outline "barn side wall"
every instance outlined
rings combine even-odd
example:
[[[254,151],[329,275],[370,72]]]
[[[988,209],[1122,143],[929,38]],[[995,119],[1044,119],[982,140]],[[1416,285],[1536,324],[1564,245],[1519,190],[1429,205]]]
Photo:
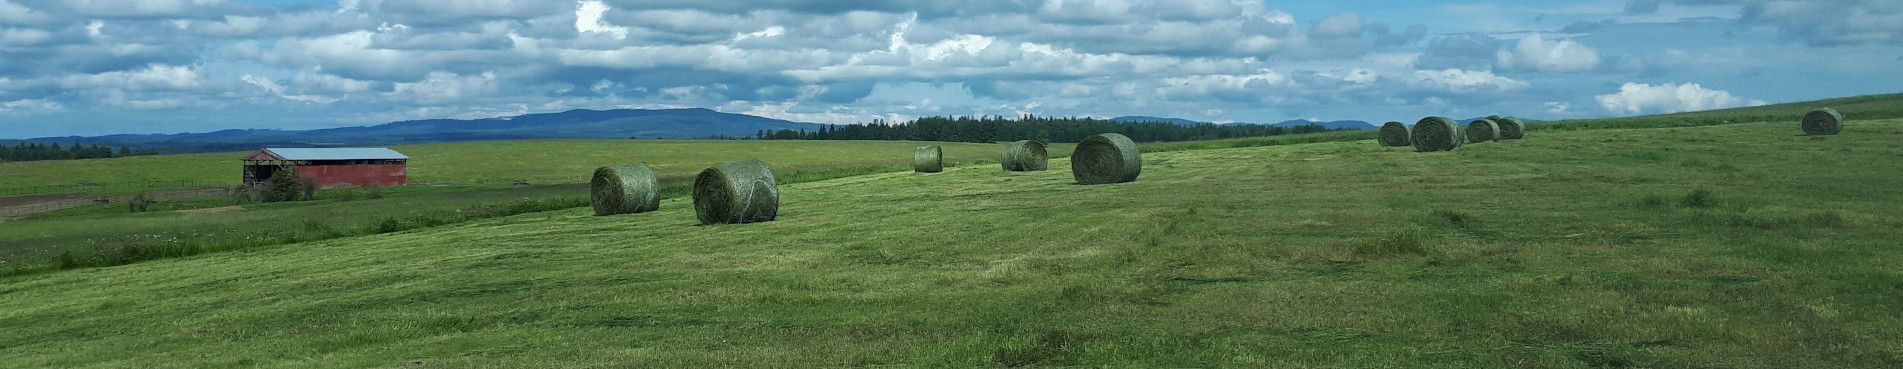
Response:
[[[320,188],[399,186],[407,183],[407,164],[332,164],[320,162],[297,165],[298,176],[316,180]]]

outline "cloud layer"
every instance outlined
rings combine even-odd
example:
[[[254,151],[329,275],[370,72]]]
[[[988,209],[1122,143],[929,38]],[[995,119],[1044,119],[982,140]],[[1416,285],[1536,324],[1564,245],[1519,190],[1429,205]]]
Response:
[[[195,131],[229,128],[309,128],[440,117],[479,117],[586,108],[694,106],[798,120],[838,123],[943,114],[1166,115],[1217,121],[1277,121],[1290,118],[1392,120],[1423,115],[1515,114],[1551,119],[1742,104],[1750,100],[1704,86],[1720,81],[1758,99],[1798,99],[1873,92],[1888,88],[1868,76],[1896,75],[1899,5],[1881,1],[1617,1],[1589,6],[1511,2],[1489,5],[1420,3],[1400,10],[1357,5],[1280,9],[1258,0],[1071,0],[964,2],[901,0],[850,2],[777,1],[743,2],[682,1],[363,0],[275,5],[208,0],[0,0],[0,138],[74,134]],[[1879,60],[1852,65],[1791,67],[1826,52],[1845,57],[1880,56]],[[1801,93],[1776,89],[1795,78],[1840,81]],[[1415,23],[1412,13],[1477,19],[1432,27]],[[1657,38],[1662,29],[1681,37]]]

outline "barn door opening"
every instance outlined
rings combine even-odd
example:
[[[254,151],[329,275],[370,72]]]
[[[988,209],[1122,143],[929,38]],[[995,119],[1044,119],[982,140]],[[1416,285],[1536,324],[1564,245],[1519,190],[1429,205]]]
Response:
[[[280,170],[279,166],[273,165],[246,165],[245,181],[246,185],[255,185],[267,181]]]

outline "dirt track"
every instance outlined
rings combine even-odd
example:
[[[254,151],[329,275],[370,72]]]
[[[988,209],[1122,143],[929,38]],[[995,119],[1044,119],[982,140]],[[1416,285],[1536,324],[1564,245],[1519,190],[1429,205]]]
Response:
[[[6,198],[0,198],[0,220],[94,204],[100,198],[110,199],[111,203],[123,203],[132,197],[130,195],[108,196],[68,195],[41,195]],[[154,199],[160,201],[221,196],[225,192],[221,189],[198,189],[161,192],[150,194]]]

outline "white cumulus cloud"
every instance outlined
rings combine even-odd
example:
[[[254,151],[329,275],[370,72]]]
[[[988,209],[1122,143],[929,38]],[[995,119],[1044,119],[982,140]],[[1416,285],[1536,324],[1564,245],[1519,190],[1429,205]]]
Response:
[[[1534,70],[1544,72],[1576,72],[1593,70],[1601,64],[1602,58],[1597,50],[1572,40],[1547,40],[1538,34],[1534,34],[1521,39],[1513,46],[1496,52],[1496,66],[1503,69]]]
[[[1617,93],[1600,95],[1595,98],[1606,111],[1617,114],[1658,114],[1764,105],[1765,101],[1748,99],[1735,96],[1727,91],[1706,88],[1696,83],[1677,84],[1669,83],[1656,85],[1641,83],[1625,83]]]
[[[1412,77],[1406,82],[1413,87],[1443,92],[1463,93],[1484,92],[1506,92],[1524,89],[1530,86],[1527,82],[1497,75],[1488,71],[1474,71],[1459,69],[1447,69],[1438,71],[1416,71]]]
[[[601,1],[580,1],[575,14],[576,18],[575,25],[576,30],[583,33],[594,32],[601,32],[611,35],[617,39],[624,39],[628,36],[629,28],[611,25],[602,21],[602,17],[610,8]]]

